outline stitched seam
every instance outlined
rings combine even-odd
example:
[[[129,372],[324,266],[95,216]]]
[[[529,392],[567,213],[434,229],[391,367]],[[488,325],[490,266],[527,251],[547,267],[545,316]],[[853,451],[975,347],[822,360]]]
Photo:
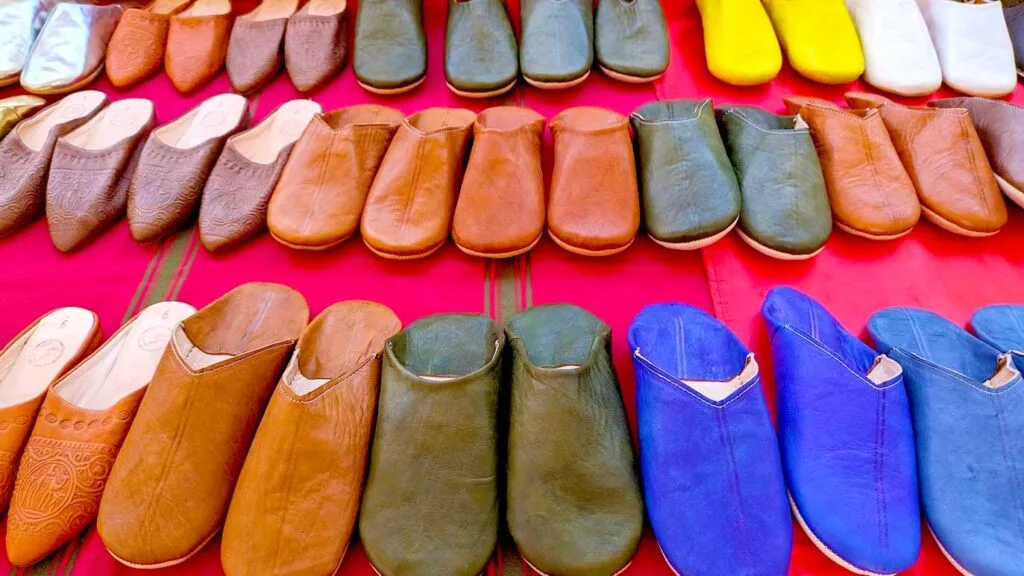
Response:
[[[724,112],[724,114],[731,114],[737,116],[744,122],[762,133],[778,135],[793,135],[809,133],[809,128],[803,128],[765,129],[747,117],[744,113],[733,109],[729,109]]]
[[[735,459],[734,447],[727,420],[727,414],[723,411],[718,413],[717,419],[719,430],[726,447],[726,454],[730,470],[731,490],[737,502],[738,512],[735,516],[735,522],[741,543],[741,550],[746,559],[745,565],[750,566],[755,565],[749,539],[750,536],[745,521],[746,516],[744,503],[740,490],[740,481]]]
[[[965,123],[966,118],[961,117],[958,124],[962,138],[961,141],[966,149],[973,169],[969,171],[975,183],[974,191],[976,195],[983,203],[987,212],[991,212],[991,207],[985,194],[982,193],[984,186],[980,179],[978,158],[975,155],[973,148],[969,143],[970,137]]]
[[[841,357],[815,340],[810,338],[800,331],[787,324],[783,324],[779,329],[786,329],[809,343],[816,348],[827,354],[849,372],[871,386],[871,388],[878,390],[884,390],[900,384],[903,380],[902,367],[901,367],[901,374],[897,377],[893,379],[892,383],[883,387],[877,385],[872,382],[863,375],[856,371]]]
[[[408,224],[411,210],[417,194],[417,186],[421,171],[421,161],[423,149],[423,142],[421,139],[417,144],[417,149],[414,161],[414,171],[410,183],[410,189],[411,193],[408,199],[405,203],[401,229],[404,233]]]
[[[1022,485],[1020,476],[1016,462],[1013,456],[1013,452],[1010,448],[1010,443],[1006,433],[1005,413],[1002,401],[997,397],[994,401],[996,405],[996,420],[1000,438],[1000,443],[1003,454],[1004,461],[1009,465],[1014,481],[1017,486],[1015,497],[1013,498],[1014,506],[1017,510],[1015,516],[1017,520],[1017,526],[1020,534],[1024,537],[1024,511],[1021,510],[1021,494],[1024,489]]]
[[[689,118],[679,119],[649,120],[643,117],[638,111],[631,114],[631,117],[643,124],[650,125],[673,124],[680,124],[693,122],[698,120],[707,106],[712,101],[709,99],[704,99],[695,110],[694,114]]]
[[[723,404],[716,404],[693,391],[689,388],[672,379],[667,377],[656,370],[652,369],[653,363],[638,355],[638,350],[634,354],[634,358],[637,358],[646,369],[648,373],[670,384],[677,389],[687,394],[710,407],[716,409],[722,409],[743,397],[749,390],[754,388],[754,384],[760,382],[760,374],[757,375],[735,392],[735,396]]]
[[[876,503],[880,529],[880,546],[887,547],[889,540],[887,518],[887,502],[885,496],[885,453],[886,405],[887,395],[883,392],[879,399],[876,418],[877,426],[876,449]]]
[[[915,354],[899,348],[894,348],[891,350],[909,358],[907,359],[913,360],[923,368],[939,374],[955,378],[971,386],[979,392],[991,395],[996,396],[1016,386],[1020,381],[1022,376],[1018,374],[1007,384],[997,390],[987,389],[965,375],[940,365],[935,364]]]
[[[874,157],[870,140],[868,136],[866,124],[861,122],[859,129],[864,146],[864,149],[867,156],[868,165],[871,171],[873,181],[874,181],[876,188],[881,188],[883,182],[878,173]],[[893,218],[893,212],[888,194],[881,195],[884,207],[891,222]]]

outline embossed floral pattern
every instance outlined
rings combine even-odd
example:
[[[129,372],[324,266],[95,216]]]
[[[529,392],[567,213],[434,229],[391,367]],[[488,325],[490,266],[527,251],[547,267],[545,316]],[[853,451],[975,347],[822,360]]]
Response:
[[[169,17],[138,9],[129,9],[124,14],[111,40],[106,57],[107,74],[113,86],[121,88],[130,86],[155,73],[162,67],[169,26]]]

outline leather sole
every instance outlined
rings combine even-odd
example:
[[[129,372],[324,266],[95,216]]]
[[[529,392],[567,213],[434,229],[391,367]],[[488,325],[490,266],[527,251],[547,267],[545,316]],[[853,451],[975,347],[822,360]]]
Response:
[[[979,238],[993,236],[1000,231],[984,232],[974,231],[963,228],[944,218],[922,205],[921,209],[924,217],[937,226],[951,233],[962,236]]]
[[[535,567],[535,566],[520,553],[520,556],[522,559],[533,571],[542,576],[552,576]],[[632,558],[625,566],[613,574],[611,576],[619,576],[629,569],[632,563]]]
[[[498,89],[485,92],[464,91],[456,88],[449,82],[446,83],[450,91],[459,96],[472,99],[483,99],[490,98],[502,95],[514,89],[518,81],[517,79],[514,79],[507,85]]]
[[[329,250],[342,244],[352,237],[355,233],[351,233],[340,239],[324,245],[308,245],[291,243],[281,238],[270,231],[270,235],[275,241],[284,246],[295,250],[316,252]]]
[[[968,571],[952,558],[952,556],[948,553],[934,533],[930,525],[926,521],[925,524],[928,528],[929,533],[932,537],[937,546],[943,555],[952,566],[960,573],[964,576],[975,576],[974,574]]]
[[[523,75],[524,80],[529,84],[537,88],[544,90],[558,90],[571,88],[584,82],[590,76],[590,70],[587,70],[581,77],[572,80],[560,82],[550,82],[531,79],[529,76]]]
[[[658,80],[664,76],[664,72],[655,76],[647,77],[629,75],[617,72],[607,68],[600,64],[599,67],[604,74],[615,80],[627,83],[638,84],[653,82]]]
[[[219,528],[197,547],[185,556],[181,558],[160,563],[154,564],[138,564],[127,561],[119,557],[107,548],[107,552],[115,559],[122,564],[132,568],[146,570],[154,570],[178,565],[185,562],[202,550],[220,531]]]
[[[364,238],[364,243],[371,252],[383,258],[391,260],[414,260],[424,258],[436,252],[442,248],[446,242],[447,238],[436,246],[422,252],[411,254],[395,254],[383,251],[380,250],[374,247]]]
[[[482,258],[503,259],[512,258],[526,253],[533,249],[540,241],[543,236],[543,233],[526,247],[506,252],[498,253],[490,253],[474,251],[462,245],[457,240],[453,243],[463,252],[468,255]]]
[[[1024,192],[1010,184],[1009,182],[998,175],[996,175],[997,182],[1003,194],[1020,207],[1024,208]]]
[[[789,503],[798,524],[811,541],[818,549],[822,553],[835,563],[850,572],[864,576],[894,576],[898,573],[881,573],[873,572],[859,568],[851,564],[840,557],[819,539],[811,530],[804,520],[797,507],[791,495],[787,494]]]
[[[890,235],[884,235],[872,234],[857,230],[839,222],[840,221],[834,221],[834,225],[841,230],[849,234],[863,238],[876,241],[883,241],[901,238],[909,234],[914,228],[907,229],[906,231]]]
[[[790,261],[798,261],[810,259],[816,256],[824,250],[824,246],[809,254],[792,254],[779,251],[760,244],[751,238],[740,229],[736,229],[738,234],[744,242],[757,251],[765,255],[776,259]]]
[[[624,251],[632,245],[635,239],[631,239],[626,245],[619,247],[601,250],[591,250],[577,247],[565,242],[561,240],[549,229],[548,234],[551,239],[562,248],[568,251],[579,255],[593,257],[600,257],[613,255]]]
[[[698,240],[683,242],[668,242],[657,239],[649,233],[648,234],[652,241],[661,246],[669,249],[683,251],[700,249],[711,245],[725,237],[735,228],[739,220],[738,216],[726,229],[712,236]]]
[[[397,95],[406,93],[415,89],[422,85],[426,79],[426,75],[424,77],[413,83],[408,85],[394,88],[378,88],[367,84],[359,80],[356,81],[361,87],[370,92],[381,95]]]
[[[100,65],[94,72],[87,77],[71,85],[63,87],[40,90],[33,90],[23,87],[29,94],[50,95],[64,94],[77,91],[96,80],[104,70],[104,66]]]

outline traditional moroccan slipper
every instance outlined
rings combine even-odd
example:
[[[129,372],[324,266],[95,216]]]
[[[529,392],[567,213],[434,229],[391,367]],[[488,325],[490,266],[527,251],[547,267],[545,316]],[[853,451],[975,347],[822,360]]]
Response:
[[[232,248],[263,231],[267,225],[268,204],[294,144],[315,116],[323,112],[321,106],[312,100],[301,99],[285,102],[253,128],[229,138],[208,179],[201,199],[198,222],[201,243],[210,251]]]
[[[87,123],[57,141],[50,168],[46,190],[46,216],[51,238],[56,249],[67,252],[80,248],[102,233],[125,213],[127,203],[126,186],[136,171],[138,154],[155,121],[154,105],[151,101],[139,98],[130,98],[117,101],[101,111]]]
[[[738,217],[724,230],[709,237],[698,240],[683,242],[667,242],[660,240],[649,234],[648,237],[657,244],[668,249],[684,251],[700,249],[712,245],[726,236],[735,228],[739,221]]]
[[[224,66],[232,28],[233,14],[230,0],[197,0],[189,8],[170,17],[164,60],[164,66],[167,76],[178,91],[184,94],[191,93],[205,85],[218,75]]]
[[[64,376],[47,392],[21,461],[8,516],[6,539],[8,557],[14,565],[25,566],[38,562],[76,536],[94,520],[101,494],[85,484],[71,484],[64,499],[40,499],[36,497],[40,487],[48,486],[51,479],[48,464],[55,458],[72,464],[76,475],[86,475],[98,483],[104,483],[117,452],[175,326],[196,311],[190,305],[174,302],[163,302],[148,307],[120,330],[96,352]],[[91,422],[88,427],[66,427],[57,423],[62,421]]]
[[[824,245],[813,252],[808,254],[792,254],[783,252],[770,248],[759,243],[754,240],[740,229],[736,229],[738,234],[744,242],[757,251],[765,255],[776,259],[790,261],[798,261],[810,259],[817,255],[824,250]]]
[[[226,58],[226,67],[232,87],[240,93],[249,94],[258,90],[270,82],[284,68],[283,47],[288,20],[299,10],[299,0],[264,0],[255,9],[235,19],[228,46]]]

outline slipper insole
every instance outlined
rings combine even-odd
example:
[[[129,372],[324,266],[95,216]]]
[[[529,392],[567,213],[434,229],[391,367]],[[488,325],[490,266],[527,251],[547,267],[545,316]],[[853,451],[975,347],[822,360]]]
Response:
[[[251,21],[264,21],[282,19],[287,19],[297,11],[300,0],[263,0],[263,2],[252,11],[240,17],[240,19]]]
[[[305,9],[308,14],[314,16],[332,16],[344,12],[347,6],[347,0],[310,0]]]
[[[154,134],[165,144],[180,149],[189,149],[215,138],[225,135],[238,125],[246,111],[248,103],[244,97],[236,94],[221,94],[205,101],[199,107],[177,120],[157,129]]]
[[[0,358],[0,408],[17,405],[43,393],[53,380],[59,376],[62,369],[88,342],[96,323],[94,313],[81,308],[69,307],[55,310],[41,319],[32,331],[26,334],[7,351],[11,358]]]
[[[183,17],[198,17],[222,15],[231,13],[232,9],[230,0],[198,0],[190,7],[179,14]]]
[[[238,152],[251,161],[261,164],[270,164],[277,158],[281,150],[294,143],[300,136],[315,115],[322,112],[320,105],[310,100],[294,100],[284,104],[254,128],[232,138],[232,142]]]
[[[64,137],[65,141],[79,148],[89,150],[101,150],[107,148],[135,135],[149,123],[153,116],[154,107],[151,101],[144,99],[125,99],[113,103],[103,110],[88,122]]]
[[[89,116],[106,102],[106,96],[101,92],[91,90],[74,93],[60,100],[57,104],[46,109],[18,125],[17,130],[20,137],[24,144],[33,151],[40,151],[44,145],[52,128],[60,124]]]
[[[196,311],[192,306],[178,302],[162,302],[150,306],[144,310],[112,340],[106,343],[101,351],[77,368],[55,387],[54,391],[71,404],[90,410],[101,410],[109,408],[125,397],[145,386],[150,382],[175,326]]]
[[[162,15],[170,15],[179,11],[184,5],[188,4],[191,0],[156,0],[149,6],[148,11],[153,14]]]

